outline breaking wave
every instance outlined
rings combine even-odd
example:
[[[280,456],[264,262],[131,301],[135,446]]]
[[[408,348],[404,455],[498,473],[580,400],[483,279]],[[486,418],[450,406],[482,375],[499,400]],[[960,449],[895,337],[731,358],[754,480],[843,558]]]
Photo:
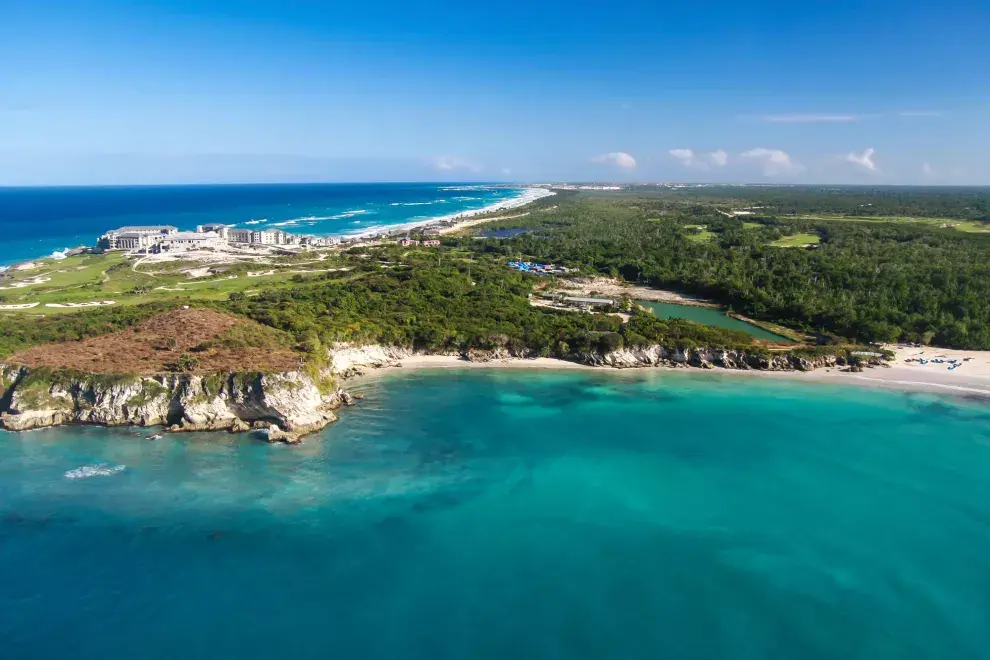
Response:
[[[356,210],[349,210],[335,215],[325,216],[309,216],[301,217],[277,223],[273,223],[272,226],[293,226],[303,224],[313,224],[320,221],[345,219],[354,217],[358,215],[372,213],[374,212],[364,209],[358,209]]]
[[[72,479],[79,479],[100,476],[110,476],[123,471],[127,467],[124,465],[113,465],[105,463],[88,465],[67,471],[64,474],[65,478]]]

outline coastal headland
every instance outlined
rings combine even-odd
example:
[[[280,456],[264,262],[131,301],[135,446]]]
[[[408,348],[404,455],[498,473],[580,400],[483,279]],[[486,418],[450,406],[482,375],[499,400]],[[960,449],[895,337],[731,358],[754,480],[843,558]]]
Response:
[[[990,339],[975,275],[963,296],[916,271],[932,245],[959,270],[985,261],[982,235],[922,223],[903,228],[903,220],[869,223],[830,218],[822,226],[775,216],[737,218],[719,203],[667,193],[531,187],[529,196],[477,215],[449,218],[394,234],[325,245],[294,239],[285,233],[205,225],[200,232],[128,226],[107,234],[105,251],[39,259],[6,271],[0,284],[0,362],[2,366],[1,424],[14,431],[61,424],[128,424],[177,430],[263,431],[270,440],[297,441],[336,419],[335,409],[352,401],[341,386],[357,375],[430,368],[697,369],[724,375],[752,374],[986,398],[990,391]],[[815,231],[823,240],[800,248],[782,243],[782,237]],[[895,264],[888,254],[907,250]]]
[[[270,441],[294,442],[336,420],[334,409],[353,401],[336,383],[381,367],[446,368],[466,366],[540,368],[544,369],[665,367],[757,371],[809,371],[880,363],[840,354],[815,356],[781,353],[768,357],[736,350],[716,349],[688,350],[655,346],[634,350],[576,353],[563,360],[517,355],[499,351],[469,351],[459,355],[417,354],[409,349],[381,346],[333,347],[319,371],[302,355],[277,346],[277,338],[264,338],[265,332],[210,310],[193,309],[157,316],[133,329],[82,341],[36,347],[14,355],[0,366],[0,428],[18,431],[67,424],[162,426],[169,432],[220,430],[239,432],[263,429]],[[194,327],[193,333],[167,329]]]
[[[159,426],[174,432],[225,430],[235,432],[262,430],[270,441],[294,442],[336,420],[335,409],[350,402],[349,394],[338,388],[331,374],[310,364],[272,329],[208,309],[189,309],[160,314],[128,329],[82,340],[40,346],[12,355],[0,366],[0,427],[17,431],[68,424]]]

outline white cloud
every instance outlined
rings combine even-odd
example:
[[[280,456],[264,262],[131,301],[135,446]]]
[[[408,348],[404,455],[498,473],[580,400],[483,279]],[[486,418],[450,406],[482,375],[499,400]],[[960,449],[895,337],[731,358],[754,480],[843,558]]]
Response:
[[[739,154],[741,158],[759,164],[762,168],[764,176],[770,177],[777,176],[787,176],[797,174],[804,170],[804,166],[793,160],[790,155],[780,149],[755,148]]]
[[[709,158],[717,167],[724,167],[728,162],[728,154],[724,150],[720,149],[707,155]]]
[[[473,172],[480,172],[483,168],[478,164],[453,156],[441,156],[434,161],[434,166],[441,171],[448,171],[465,170]]]
[[[511,168],[507,167],[503,167],[501,171],[502,175],[510,175],[512,172]]]
[[[610,152],[592,158],[592,162],[603,163],[611,163],[622,169],[634,169],[637,164],[636,159],[628,153],[624,152]]]
[[[800,114],[793,114],[766,115],[762,117],[762,121],[770,123],[842,123],[855,122],[860,120],[860,116],[853,114]]]
[[[697,153],[691,149],[683,148],[678,148],[667,151],[671,156],[676,159],[685,167],[695,169],[705,170],[709,169],[711,165],[718,167],[724,167],[728,162],[728,154],[722,149],[705,154]]]
[[[923,175],[927,177],[931,177],[935,175],[935,171],[929,163],[926,162],[922,164],[921,171]]]
[[[692,164],[695,160],[695,155],[694,150],[682,148],[668,150],[669,154],[686,165]]]
[[[844,158],[846,162],[856,165],[870,171],[878,171],[878,167],[873,159],[875,152],[875,148],[868,148],[863,151],[861,155],[854,152],[847,154]]]
[[[942,111],[934,110],[906,110],[896,113],[902,117],[940,117],[946,114]]]

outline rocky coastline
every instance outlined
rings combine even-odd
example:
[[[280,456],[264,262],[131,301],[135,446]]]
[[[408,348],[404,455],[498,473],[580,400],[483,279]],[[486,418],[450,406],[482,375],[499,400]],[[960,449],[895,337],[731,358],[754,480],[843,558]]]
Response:
[[[658,367],[771,371],[812,371],[824,368],[847,368],[854,371],[884,363],[883,358],[856,356],[844,351],[818,354],[789,351],[773,352],[715,348],[682,348],[651,345],[638,348],[624,348],[606,353],[594,352],[572,353],[560,360],[586,366],[621,369]],[[338,347],[331,355],[331,363],[334,373],[343,378],[359,375],[369,370],[400,365],[403,359],[425,354],[406,348],[367,345]],[[541,356],[527,351],[519,352],[500,348],[491,350],[472,350],[461,352],[436,352],[428,354],[462,359],[467,362],[478,363],[533,359]]]
[[[143,427],[159,426],[170,432],[217,431],[244,432],[256,429],[265,432],[269,440],[293,443],[337,420],[335,409],[351,403],[351,396],[339,388],[329,388],[302,372],[267,373],[167,374],[148,376],[134,376],[82,373],[73,371],[0,364],[0,429],[19,431],[69,424],[87,424],[109,426],[133,425]]]
[[[301,371],[266,373],[165,374],[136,376],[87,373],[0,363],[0,429],[20,431],[70,424],[117,426],[162,427],[169,432],[214,431],[246,432],[254,430],[264,432],[269,441],[293,443],[337,420],[336,409],[353,403],[351,394],[327,383],[398,364],[419,354],[408,348],[368,345],[362,346],[340,345],[331,350],[328,368],[316,378]],[[618,369],[657,367],[775,371],[811,371],[823,368],[847,367],[852,370],[881,363],[881,359],[838,354],[804,355],[794,352],[773,353],[711,348],[674,348],[657,345],[636,348],[625,348],[606,353],[591,352],[570,354],[565,360],[586,366]],[[498,349],[436,354],[476,363],[521,360],[538,356]]]

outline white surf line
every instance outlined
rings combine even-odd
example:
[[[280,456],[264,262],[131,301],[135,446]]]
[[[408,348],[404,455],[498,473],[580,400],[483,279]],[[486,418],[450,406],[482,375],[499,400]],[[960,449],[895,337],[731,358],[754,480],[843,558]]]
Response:
[[[929,381],[915,381],[897,380],[878,378],[872,378],[865,376],[855,376],[855,378],[868,382],[879,383],[884,383],[930,387],[937,387],[952,390],[975,393],[985,395],[990,395],[990,390],[956,385],[952,385]]]
[[[335,235],[348,238],[366,238],[380,233],[399,232],[440,222],[461,220],[484,214],[522,207],[545,197],[557,194],[548,188],[526,188],[522,194],[516,197],[503,200],[479,209],[471,209],[447,215],[427,218],[394,225],[378,225],[362,229],[360,232]]]

